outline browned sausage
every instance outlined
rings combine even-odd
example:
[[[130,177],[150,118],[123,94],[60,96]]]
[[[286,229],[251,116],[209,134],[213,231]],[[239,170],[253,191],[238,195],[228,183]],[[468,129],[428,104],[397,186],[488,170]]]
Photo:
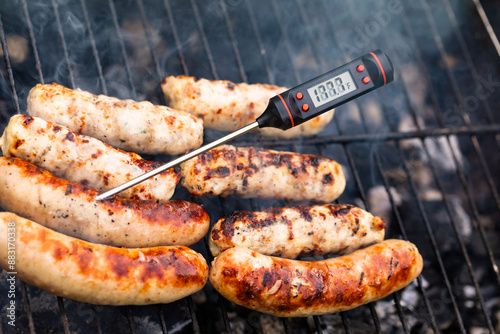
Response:
[[[94,138],[77,133],[63,126],[48,122],[40,118],[27,115],[14,115],[10,120],[0,140],[0,149],[6,157],[18,157],[46,170],[59,177],[103,191],[111,189],[147,172],[161,165],[160,163],[145,160],[135,153],[127,152],[117,149]],[[181,175],[173,169],[169,169],[125,191],[119,193],[118,196],[126,198],[159,200],[168,201],[172,196]]]
[[[331,202],[341,195],[346,185],[346,181],[340,164],[328,158],[313,155],[260,149],[252,147],[236,147],[228,145],[222,145],[185,162],[181,166],[182,184],[192,194],[197,196],[206,195],[214,195],[227,196],[235,194],[245,198],[277,198],[291,201],[308,200],[319,202]]]
[[[282,317],[299,317],[344,311],[384,297],[406,286],[422,272],[423,260],[416,247],[410,242],[399,240],[387,240],[344,256],[313,262],[283,259],[264,255],[243,247],[230,248],[222,253],[213,261],[209,276],[210,281],[216,290],[229,300],[247,308]]]
[[[204,117],[205,127],[224,131],[234,131],[253,122],[263,113],[272,97],[287,90],[287,88],[266,84],[257,84],[235,83],[225,80],[209,80],[181,75],[166,77],[162,83],[162,88],[172,108],[187,111],[194,115]],[[313,135],[319,133],[333,118],[334,110],[331,110],[300,125],[285,131],[274,128],[266,128],[258,129],[259,133],[265,136],[272,136],[284,138],[290,138]]]
[[[99,192],[94,189],[61,179],[21,159],[0,157],[0,206],[55,230],[73,236],[89,241],[117,246],[134,247],[148,247],[164,245],[192,245],[201,239],[209,230],[209,217],[200,205],[181,200],[167,202],[139,200],[127,200],[115,197],[100,201],[93,199]]]
[[[200,254],[184,246],[178,246],[126,249],[91,243],[64,235],[8,212],[0,212],[0,235],[3,240],[0,244],[0,266],[10,272],[15,271],[20,279],[32,285],[59,296],[90,303],[108,305],[140,305],[172,302],[187,296],[203,288],[207,280],[208,268],[206,261]],[[14,268],[9,266],[9,248],[15,252]],[[15,240],[15,247],[5,241],[10,232]]]
[[[191,149],[199,147],[203,140],[203,120],[186,112],[169,108],[165,106],[154,105],[147,101],[122,100],[112,97],[101,95],[96,95],[80,90],[72,90],[54,83],[49,85],[38,84],[30,91],[27,101],[27,110],[28,114],[62,125],[80,133],[97,138],[115,147],[128,151],[144,154],[182,154]]]
[[[300,255],[320,255],[328,253],[346,254],[363,247],[382,241],[385,233],[385,224],[384,220],[352,205],[334,204],[325,204],[325,205],[273,208],[258,212],[239,211],[221,219],[214,225],[210,234],[209,244],[212,255],[216,256],[225,249],[237,246],[249,248],[263,254],[290,258],[294,258]]]

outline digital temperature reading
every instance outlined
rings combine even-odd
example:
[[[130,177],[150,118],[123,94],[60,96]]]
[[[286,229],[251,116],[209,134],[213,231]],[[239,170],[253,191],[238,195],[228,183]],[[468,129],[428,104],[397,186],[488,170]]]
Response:
[[[313,101],[315,107],[318,107],[322,105],[346,94],[353,91],[357,88],[349,71],[345,71],[339,75],[313,86],[307,90],[310,96]]]

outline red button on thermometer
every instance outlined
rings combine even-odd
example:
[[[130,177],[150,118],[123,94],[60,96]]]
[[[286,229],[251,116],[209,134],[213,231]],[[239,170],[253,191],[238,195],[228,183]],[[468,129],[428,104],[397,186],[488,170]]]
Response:
[[[273,97],[262,115],[254,122],[238,130],[215,141],[205,145],[189,153],[104,193],[95,197],[98,201],[127,189],[153,176],[233,139],[256,128],[271,127],[286,130],[303,123],[319,115],[386,84],[393,80],[393,67],[387,56],[380,49],[366,55]]]

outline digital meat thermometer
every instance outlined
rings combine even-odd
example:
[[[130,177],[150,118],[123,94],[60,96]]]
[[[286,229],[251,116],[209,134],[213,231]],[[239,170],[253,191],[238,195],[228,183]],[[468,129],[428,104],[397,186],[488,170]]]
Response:
[[[287,130],[371,91],[392,81],[394,77],[393,68],[389,59],[380,49],[372,52],[286,91],[271,98],[265,111],[252,123],[234,132],[184,155],[110,190],[95,197],[96,200],[101,200],[125,190],[155,175],[182,163],[200,154],[225,143],[239,136],[257,128],[272,127]]]

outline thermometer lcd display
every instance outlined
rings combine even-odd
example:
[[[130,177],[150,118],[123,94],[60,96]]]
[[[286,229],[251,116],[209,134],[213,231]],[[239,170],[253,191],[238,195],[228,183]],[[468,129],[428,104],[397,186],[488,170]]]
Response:
[[[357,88],[349,71],[346,71],[336,76],[318,84],[308,89],[307,90],[310,96],[313,101],[315,107],[319,107],[326,103],[331,101],[353,91]]]

